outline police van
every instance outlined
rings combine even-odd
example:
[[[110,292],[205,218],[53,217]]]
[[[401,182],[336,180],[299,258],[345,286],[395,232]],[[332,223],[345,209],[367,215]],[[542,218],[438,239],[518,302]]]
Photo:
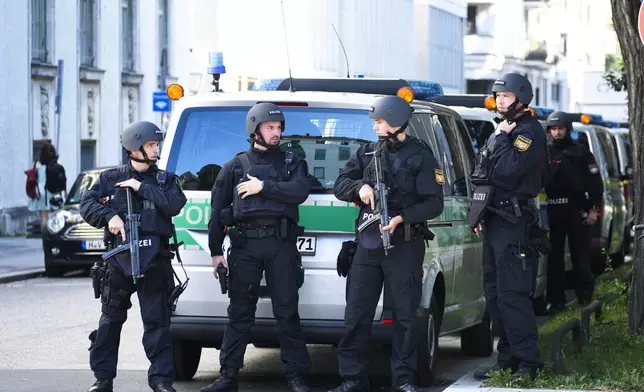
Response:
[[[300,205],[300,224],[306,231],[296,240],[305,272],[304,283],[299,292],[299,312],[304,336],[308,344],[337,344],[343,334],[346,280],[337,274],[336,263],[343,241],[353,240],[358,210],[354,204],[340,201],[334,197],[332,189],[341,169],[360,145],[377,140],[369,114],[372,103],[380,96],[397,94],[409,102],[415,109],[407,131],[429,144],[444,172],[444,210],[440,216],[427,223],[436,237],[427,244],[423,267],[422,326],[417,332],[421,343],[421,358],[419,372],[427,385],[433,377],[439,336],[459,332],[464,353],[477,356],[489,356],[494,348],[490,319],[486,311],[482,281],[482,242],[467,225],[472,191],[469,176],[474,159],[474,151],[466,127],[458,113],[447,107],[426,101],[429,97],[443,94],[442,87],[437,82],[393,79],[288,79],[259,80],[251,92],[215,92],[183,97],[183,89],[175,84],[168,88],[168,96],[176,101],[164,143],[159,166],[186,179],[184,190],[189,202],[174,220],[183,262],[190,279],[187,289],[180,297],[171,321],[171,331],[175,352],[175,368],[178,379],[191,379],[196,372],[203,347],[220,347],[227,318],[228,296],[221,293],[219,283],[214,277],[208,242],[208,223],[211,215],[210,188],[219,169],[238,152],[249,149],[249,143],[245,128],[246,113],[257,102],[272,102],[283,110],[286,120],[282,143],[296,144],[303,148],[310,172],[316,183],[306,201]],[[251,331],[250,342],[261,347],[278,346],[277,327],[269,297],[262,293],[257,304],[255,325]],[[393,308],[386,288],[382,294],[374,317],[372,340],[386,344],[391,342]],[[178,275],[183,273],[175,257],[173,264]]]

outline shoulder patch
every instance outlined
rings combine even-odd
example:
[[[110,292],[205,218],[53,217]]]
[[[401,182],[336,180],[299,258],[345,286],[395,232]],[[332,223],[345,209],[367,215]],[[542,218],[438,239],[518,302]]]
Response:
[[[597,174],[599,173],[599,169],[597,165],[597,164],[594,163],[589,165],[589,170],[591,174]]]
[[[527,151],[530,146],[532,142],[532,140],[522,135],[520,135],[515,139],[514,146],[514,147],[520,151],[524,152]]]
[[[435,168],[434,170],[435,174],[435,180],[437,184],[444,185],[445,183],[445,179],[443,171],[440,169]]]

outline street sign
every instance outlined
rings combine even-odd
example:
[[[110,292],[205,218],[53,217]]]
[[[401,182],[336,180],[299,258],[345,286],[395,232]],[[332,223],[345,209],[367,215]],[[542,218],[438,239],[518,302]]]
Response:
[[[171,104],[170,105],[170,100],[166,92],[162,91],[163,92],[153,92],[153,112],[169,112]]]

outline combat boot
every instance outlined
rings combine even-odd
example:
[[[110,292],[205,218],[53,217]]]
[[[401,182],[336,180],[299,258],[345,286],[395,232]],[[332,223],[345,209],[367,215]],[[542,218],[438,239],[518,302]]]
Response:
[[[310,392],[311,390],[305,381],[303,376],[298,374],[290,374],[286,376],[290,388],[292,392]]]
[[[154,392],[176,392],[176,390],[170,385],[166,385],[163,383],[158,383],[153,389]]]
[[[426,390],[409,383],[406,383],[400,386],[397,386],[391,389],[392,391],[407,392],[422,392]]]
[[[221,367],[220,372],[220,377],[216,379],[213,383],[205,387],[200,389],[200,392],[238,392],[238,375],[239,371],[238,369]]]
[[[516,365],[515,361],[498,361],[495,365],[491,366],[482,366],[476,369],[473,374],[474,379],[481,381],[490,378],[492,374],[496,372],[505,373],[509,369],[511,370],[511,374],[515,372],[518,366]]]
[[[370,392],[370,388],[368,378],[350,378],[344,379],[341,385],[327,392]]]
[[[87,392],[113,392],[113,380],[104,380],[96,379],[94,383]]]

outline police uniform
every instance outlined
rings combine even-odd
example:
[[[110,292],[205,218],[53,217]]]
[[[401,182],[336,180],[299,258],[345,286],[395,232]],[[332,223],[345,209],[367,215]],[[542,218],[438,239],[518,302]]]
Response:
[[[132,305],[130,297],[135,291],[138,296],[144,328],[143,345],[147,356],[151,363],[148,374],[148,384],[155,392],[173,392],[173,352],[169,329],[171,312],[168,301],[175,286],[170,259],[174,256],[170,249],[169,240],[173,235],[172,217],[178,215],[186,202],[186,198],[178,184],[177,177],[173,174],[160,170],[152,163],[146,171],[138,172],[130,162],[126,165],[103,172],[93,186],[83,196],[80,206],[80,215],[90,225],[97,228],[106,227],[104,239],[110,251],[123,243],[120,233],[116,236],[107,230],[107,224],[117,214],[125,224],[126,238],[131,238],[126,218],[128,212],[126,188],[118,187],[114,184],[136,178],[141,184],[138,192],[131,190],[132,212],[140,216],[139,244],[140,270],[144,277],[134,283],[129,251],[111,257],[101,269],[102,282],[100,292],[102,311],[98,328],[90,337],[92,341],[90,348],[90,366],[97,380],[89,392],[112,392],[112,381],[116,376],[119,345],[122,326],[127,318],[127,311]],[[127,150],[130,143],[139,144],[129,151],[140,149],[144,141],[162,141],[162,133],[153,123],[139,122],[129,126],[122,135],[122,144]]]
[[[547,128],[558,126],[567,126],[567,133],[563,139],[554,139],[550,149],[550,162],[546,187],[550,235],[553,250],[548,259],[547,274],[547,295],[553,311],[561,310],[565,305],[565,275],[564,252],[566,236],[568,236],[570,252],[576,280],[576,296],[580,304],[590,303],[594,287],[594,280],[590,263],[590,237],[589,228],[583,221],[591,208],[599,213],[602,203],[603,183],[598,166],[593,155],[587,147],[573,141],[569,133],[572,129],[572,123],[564,112],[554,112],[547,119]]]
[[[347,285],[347,304],[345,310],[345,333],[338,346],[339,372],[344,382],[334,392],[369,391],[367,365],[364,358],[368,343],[375,310],[383,288],[383,282],[388,285],[393,301],[394,318],[391,365],[392,371],[392,383],[396,390],[417,391],[418,351],[416,347],[404,347],[403,341],[412,333],[412,323],[421,300],[422,286],[422,265],[425,252],[424,233],[428,232],[427,221],[440,215],[443,209],[442,172],[430,148],[422,141],[409,135],[402,142],[395,138],[397,134],[404,132],[413,110],[403,99],[394,96],[381,98],[374,103],[370,117],[374,119],[383,118],[392,127],[402,127],[386,139],[361,146],[345,166],[336,180],[334,194],[340,200],[359,203],[360,209],[357,224],[357,246],[350,269],[350,281]],[[385,255],[379,224],[378,214],[381,210],[374,211],[360,200],[359,191],[366,184],[376,189],[376,158],[382,169],[382,181],[387,187],[387,206],[390,219],[400,215],[403,219],[390,236],[391,247]],[[338,265],[338,273],[347,274],[346,269]],[[381,151],[381,159],[374,156],[373,151]]]
[[[254,323],[262,274],[265,270],[268,294],[271,298],[285,371],[291,389],[297,392],[310,390],[304,380],[309,370],[309,355],[301,331],[298,307],[299,301],[298,291],[303,283],[304,273],[295,239],[304,232],[299,225],[299,206],[309,196],[310,184],[306,162],[276,146],[267,145],[261,138],[252,142],[268,147],[265,151],[252,147],[226,163],[220,172],[212,189],[212,214],[209,226],[209,246],[212,256],[223,255],[222,245],[226,229],[231,241],[231,247],[227,256],[229,297],[228,319],[220,352],[220,377],[212,384],[202,389],[203,392],[237,390],[238,371],[242,368],[250,331]],[[252,136],[257,132],[260,123],[268,121],[279,121],[284,124],[283,114],[277,106],[269,103],[263,103],[253,106],[247,116],[247,131]],[[243,199],[237,194],[237,184],[247,180],[246,173],[263,180],[263,188],[259,193]]]
[[[471,178],[475,188],[469,222],[474,229],[482,222],[484,239],[483,257],[484,289],[488,311],[499,332],[499,341],[497,347],[499,353],[497,365],[492,368],[479,369],[475,375],[479,378],[487,377],[490,370],[503,370],[509,368],[517,372],[517,376],[528,373],[532,378],[543,365],[537,345],[538,338],[536,320],[532,305],[532,295],[536,273],[538,254],[536,247],[532,246],[531,229],[536,223],[536,210],[532,201],[538,194],[542,186],[542,178],[547,166],[547,142],[543,127],[530,113],[524,110],[532,99],[532,85],[523,75],[511,73],[494,82],[492,92],[515,92],[517,99],[503,116],[517,125],[509,134],[500,130],[491,135],[478,157]]]

